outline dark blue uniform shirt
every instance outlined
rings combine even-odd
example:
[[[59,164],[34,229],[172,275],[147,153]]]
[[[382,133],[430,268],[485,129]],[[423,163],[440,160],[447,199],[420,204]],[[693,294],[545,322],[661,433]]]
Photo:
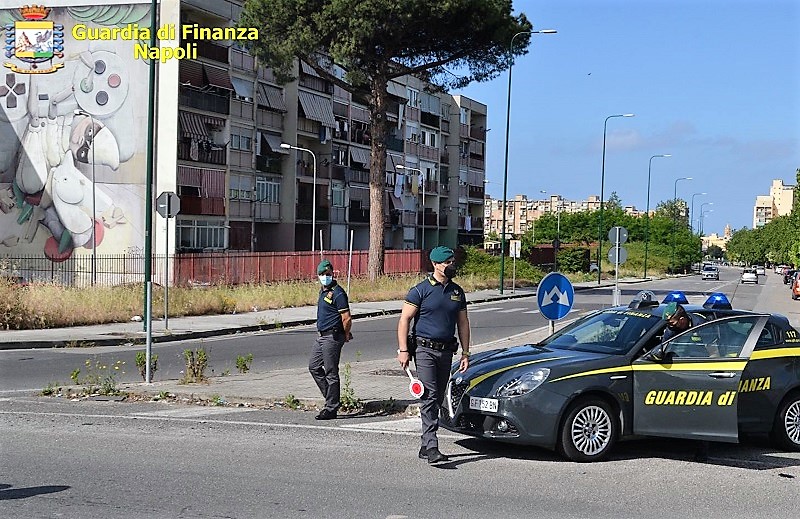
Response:
[[[349,310],[349,304],[348,297],[343,288],[333,281],[331,286],[327,287],[323,287],[320,291],[317,308],[317,327],[319,331],[326,331],[334,328],[343,329],[342,320],[340,314]]]
[[[450,281],[445,284],[440,283],[431,275],[410,289],[404,301],[414,306],[419,310],[412,332],[419,337],[445,342],[451,340],[454,336],[459,312],[466,309],[467,305],[466,299],[463,289],[457,284]]]

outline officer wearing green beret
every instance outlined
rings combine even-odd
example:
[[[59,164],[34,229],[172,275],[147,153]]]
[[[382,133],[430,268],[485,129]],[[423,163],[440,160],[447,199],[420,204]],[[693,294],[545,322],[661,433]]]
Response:
[[[432,464],[449,459],[440,452],[437,437],[438,419],[454,354],[461,343],[461,354],[458,371],[465,372],[469,365],[470,330],[466,299],[463,289],[451,280],[456,274],[453,249],[441,246],[433,249],[429,256],[434,269],[430,275],[409,290],[403,305],[397,331],[398,344],[397,359],[404,370],[414,355],[418,378],[426,388],[421,399],[420,413],[422,424],[421,447],[418,456]],[[454,336],[458,328],[458,339]]]
[[[352,339],[351,326],[352,321],[347,294],[341,286],[334,280],[332,263],[325,258],[318,264],[317,273],[321,285],[317,307],[317,323],[318,337],[315,342],[309,362],[309,371],[325,399],[325,406],[315,418],[319,420],[327,420],[336,418],[340,402],[340,387],[339,364],[341,353],[344,343]]]

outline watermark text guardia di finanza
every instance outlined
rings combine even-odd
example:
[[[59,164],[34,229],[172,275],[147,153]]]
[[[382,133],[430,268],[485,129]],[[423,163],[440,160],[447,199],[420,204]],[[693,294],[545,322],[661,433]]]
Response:
[[[139,25],[134,23],[119,27],[89,27],[84,24],[76,24],[72,29],[72,35],[75,40],[127,40],[136,41],[133,51],[135,59],[151,59],[165,62],[170,59],[197,59],[197,45],[194,41],[203,40],[220,41],[218,40],[258,40],[258,29],[254,28],[217,27],[213,28],[202,27],[197,24],[186,24],[180,26],[180,38],[185,41],[184,46],[170,47],[159,46],[151,47],[148,43],[151,37],[151,32],[149,27]],[[165,24],[157,29],[156,38],[161,41],[176,40],[177,30],[176,24]]]

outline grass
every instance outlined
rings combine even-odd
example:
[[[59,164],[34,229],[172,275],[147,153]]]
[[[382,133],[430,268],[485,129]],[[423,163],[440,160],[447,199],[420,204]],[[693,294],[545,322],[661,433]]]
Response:
[[[142,315],[143,291],[141,285],[114,287],[73,288],[50,284],[32,284],[24,288],[0,281],[0,329],[43,329],[130,321],[132,317]],[[320,286],[314,279],[309,281],[257,285],[219,286],[200,288],[172,287],[169,291],[170,316],[175,317],[249,312],[255,309],[263,310],[316,305]],[[415,275],[385,276],[373,282],[363,278],[352,278],[349,294],[350,302],[384,301],[404,298],[409,288],[423,278],[421,273]],[[474,248],[467,248],[466,263],[456,280],[467,292],[498,287],[500,258],[489,256]],[[642,277],[643,272],[643,243],[627,243],[628,261],[620,267],[620,276]],[[648,275],[662,274],[669,264],[670,248],[657,244],[650,244],[648,258]],[[541,270],[519,259],[516,263],[516,286],[529,286],[537,284],[544,274]],[[163,318],[164,291],[157,287],[153,293],[153,317]],[[587,273],[575,273],[567,276],[574,282],[589,281],[597,278]],[[505,285],[511,287],[512,261],[505,261]],[[611,278],[613,266],[604,258],[602,269],[604,278]],[[343,275],[338,281],[345,287],[347,281]],[[608,247],[606,243],[603,253],[605,258]],[[596,250],[592,250],[592,258],[596,258]]]

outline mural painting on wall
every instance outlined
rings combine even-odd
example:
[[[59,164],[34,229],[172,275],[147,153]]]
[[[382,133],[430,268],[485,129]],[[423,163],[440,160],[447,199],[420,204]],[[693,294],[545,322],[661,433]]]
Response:
[[[94,247],[98,254],[120,253],[142,243],[148,86],[148,62],[134,57],[135,40],[122,38],[106,39],[86,37],[86,32],[72,31],[76,25],[92,28],[129,27],[133,24],[149,25],[149,4],[134,4],[57,7],[31,6],[0,10],[0,40],[3,44],[0,65],[0,255],[44,255],[54,262],[64,261],[74,254],[89,254]]]

